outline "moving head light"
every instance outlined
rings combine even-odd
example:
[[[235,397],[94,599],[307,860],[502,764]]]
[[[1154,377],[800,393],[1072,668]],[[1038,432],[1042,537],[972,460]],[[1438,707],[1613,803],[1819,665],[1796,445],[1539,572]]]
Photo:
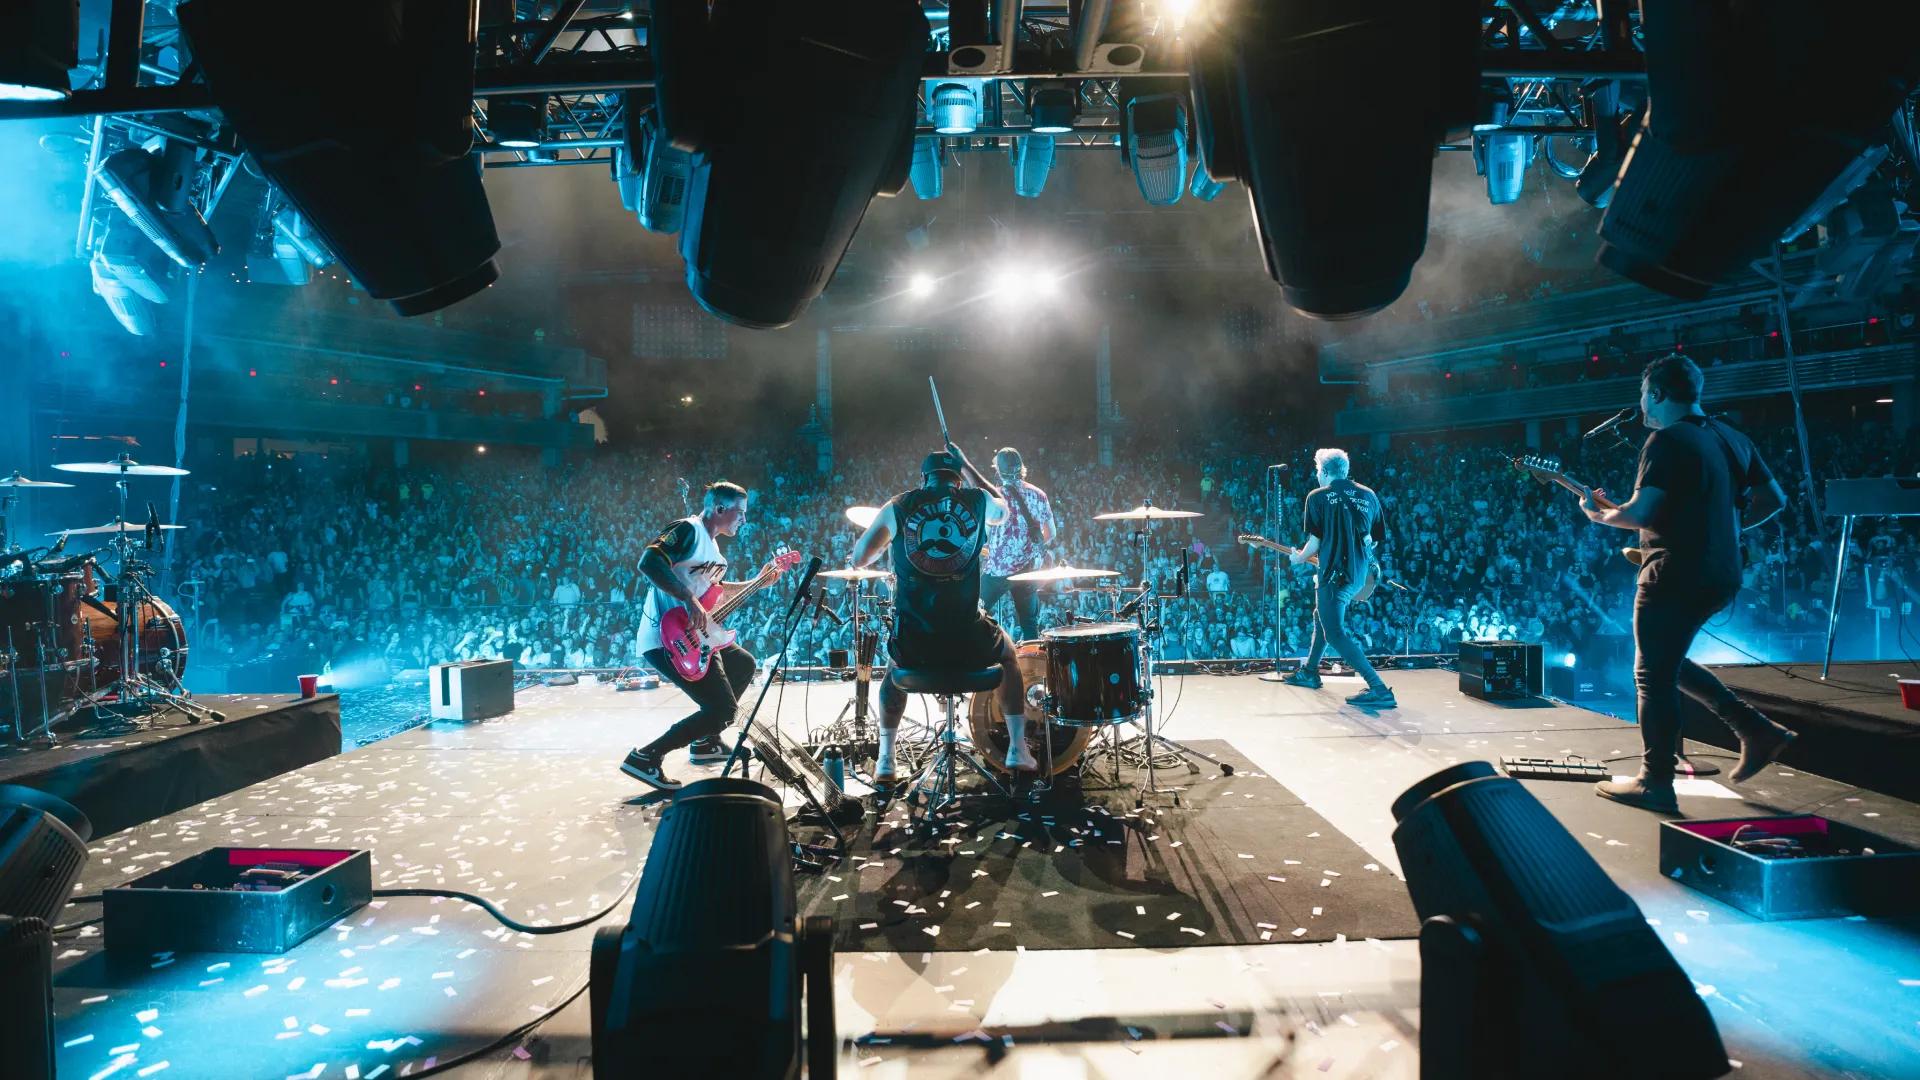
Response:
[[[1850,164],[1873,144],[1920,79],[1920,4],[1876,5],[1870,17],[1813,17],[1800,5],[1747,3],[1740,0],[1642,0],[1649,102],[1602,224],[1600,262],[1617,273],[1678,298],[1695,299],[1766,251]]]
[[[300,33],[274,35],[271,48],[263,47],[260,6],[250,0],[186,0],[176,11],[214,99],[263,173],[303,215],[315,235],[371,296],[389,301],[401,315],[418,315],[448,306],[484,288],[499,277],[493,258],[500,246],[481,181],[479,159],[473,155],[474,9],[467,0],[369,0],[302,6]]]
[[[723,0],[661,0],[654,10],[649,42],[656,63],[658,116],[672,145],[694,152],[680,244],[689,287],[698,303],[714,315],[747,327],[775,328],[792,322],[824,291],[874,195],[896,195],[907,182],[917,109],[916,90],[929,32],[926,16],[915,0],[863,0],[827,5],[766,5]],[[792,108],[802,89],[808,106]]]
[[[200,268],[221,250],[218,240],[189,197],[196,153],[190,144],[169,140],[155,151],[133,146],[112,154],[102,163],[98,176],[103,190],[151,242],[175,262],[186,268]]]
[[[1402,294],[1425,244],[1434,147],[1446,133],[1471,123],[1480,79],[1476,54],[1481,12],[1474,0],[1251,0],[1232,18],[1199,35],[1189,53],[1199,137],[1209,176],[1218,181],[1240,179],[1247,188],[1268,271],[1291,306],[1312,317],[1347,320],[1379,310]]]

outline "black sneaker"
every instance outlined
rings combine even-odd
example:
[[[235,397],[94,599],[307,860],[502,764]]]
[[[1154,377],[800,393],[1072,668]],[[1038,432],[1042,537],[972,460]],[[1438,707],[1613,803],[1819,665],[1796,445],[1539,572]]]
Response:
[[[1638,808],[1662,813],[1679,814],[1675,790],[1670,780],[1665,783],[1649,783],[1643,776],[1619,781],[1605,781],[1595,784],[1595,793],[1600,797]]]
[[[1383,686],[1377,689],[1368,689],[1345,698],[1347,703],[1360,708],[1381,709],[1397,708],[1397,701],[1391,688]]]
[[[1316,690],[1321,689],[1323,685],[1321,677],[1318,672],[1303,666],[1285,677],[1281,681],[1288,685]]]
[[[698,766],[724,764],[731,755],[731,749],[720,736],[713,736],[696,741],[689,746],[689,759],[691,764]]]
[[[621,771],[627,775],[662,791],[676,791],[683,786],[681,782],[671,779],[664,774],[661,757],[656,754],[646,754],[635,748],[628,754],[621,767]]]

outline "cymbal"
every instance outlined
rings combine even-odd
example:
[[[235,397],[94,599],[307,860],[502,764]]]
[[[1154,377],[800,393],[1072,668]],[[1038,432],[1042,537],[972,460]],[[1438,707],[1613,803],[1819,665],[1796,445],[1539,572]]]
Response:
[[[820,571],[816,576],[823,578],[856,581],[874,580],[892,576],[889,572],[868,568],[847,568],[838,570]]]
[[[1143,504],[1131,510],[1099,514],[1093,519],[1099,521],[1154,520],[1185,519],[1198,518],[1206,515],[1199,512],[1166,509],[1147,504]]]
[[[1048,582],[1088,578],[1117,577],[1119,572],[1105,569],[1077,568],[1066,564],[1012,575],[1006,580],[1028,582]]]
[[[110,462],[77,462],[56,464],[52,467],[58,471],[87,474],[153,477],[168,477],[189,475],[189,470],[160,465],[144,465],[135,461],[128,455],[124,454]]]
[[[77,536],[112,534],[116,533],[129,534],[143,533],[147,527],[145,523],[127,522],[105,524],[99,526],[56,531],[46,534],[50,536],[72,535]],[[172,531],[184,529],[184,525],[162,524],[157,527],[164,531]]]
[[[17,471],[10,476],[0,479],[0,488],[46,488],[50,489],[65,488],[71,488],[75,485],[61,482],[30,480]]]
[[[869,528],[880,512],[880,508],[862,505],[849,506],[845,511],[845,515],[852,524],[863,530]]]

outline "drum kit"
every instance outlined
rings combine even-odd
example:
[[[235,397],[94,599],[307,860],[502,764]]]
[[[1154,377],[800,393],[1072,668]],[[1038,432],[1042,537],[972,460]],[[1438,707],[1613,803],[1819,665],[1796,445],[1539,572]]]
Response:
[[[5,706],[0,718],[14,742],[43,747],[53,745],[53,724],[79,714],[99,723],[130,724],[165,711],[183,712],[191,723],[224,716],[189,697],[181,683],[188,655],[186,627],[176,610],[148,587],[155,569],[144,560],[160,549],[165,535],[182,527],[158,523],[150,509],[148,523],[127,520],[130,480],[187,476],[187,469],[138,463],[125,453],[113,461],[56,464],[57,472],[113,477],[119,502],[116,519],[104,525],[56,531],[52,546],[32,549],[15,545],[6,520],[21,493],[73,488],[71,483],[28,479],[17,472],[0,480],[0,687]],[[105,578],[96,553],[62,554],[71,537],[107,536],[105,549],[116,560],[115,573]]]
[[[1157,592],[1149,573],[1148,549],[1151,530],[1157,523],[1201,517],[1198,512],[1157,508],[1149,502],[1130,510],[1096,515],[1096,522],[1133,522],[1141,572],[1137,585],[1120,585],[1120,571],[1060,564],[1014,575],[1008,580],[1052,587],[1067,595],[1094,595],[1104,600],[1104,619],[1070,614],[1068,624],[1043,630],[1039,639],[1016,643],[1016,655],[1025,688],[1026,740],[1042,771],[1032,790],[1036,795],[1051,789],[1054,780],[1077,768],[1114,788],[1121,787],[1121,760],[1130,759],[1146,765],[1147,778],[1135,801],[1142,806],[1147,795],[1167,794],[1179,802],[1179,788],[1161,788],[1156,771],[1169,752],[1188,760],[1202,758],[1231,775],[1232,765],[1165,738],[1158,730],[1161,718],[1153,685],[1155,646],[1163,605],[1185,596],[1186,570],[1171,593]],[[854,586],[855,696],[834,726],[818,734],[853,749],[869,742],[867,694],[877,646],[892,630],[891,602],[878,587],[894,576],[882,570],[856,569],[820,572],[821,578],[849,580]],[[968,720],[972,740],[989,767],[1004,774],[1010,736],[997,694],[975,694],[970,702]],[[880,511],[874,506],[853,506],[845,514],[855,527],[867,529]],[[1137,737],[1123,739],[1120,730],[1131,723],[1141,730]],[[1097,735],[1104,738],[1104,752],[1088,753]],[[1098,776],[1098,762],[1107,759],[1109,775]],[[875,622],[889,633],[869,629]]]

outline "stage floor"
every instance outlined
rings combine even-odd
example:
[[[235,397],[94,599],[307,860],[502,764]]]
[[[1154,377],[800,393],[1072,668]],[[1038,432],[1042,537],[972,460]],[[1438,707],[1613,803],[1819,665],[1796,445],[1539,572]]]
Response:
[[[585,998],[563,1004],[584,979],[592,929],[533,939],[501,930],[480,911],[450,900],[391,899],[280,957],[146,957],[108,964],[95,934],[62,941],[56,993],[64,1074],[92,1076],[120,1061],[127,1075],[167,1060],[169,1075],[361,1076],[448,1061],[564,1005],[536,1029],[460,1070],[485,1077],[590,1076]],[[1064,1075],[1417,1077],[1418,949],[1411,939],[1191,947],[843,953],[837,957],[840,1035],[1018,1028],[1015,1052],[991,1070],[979,1050],[850,1049],[843,1066],[868,1076],[1025,1075],[1058,1068]],[[373,848],[377,886],[437,884],[482,893],[522,918],[562,922],[607,906],[638,870],[658,807],[616,769],[623,754],[687,712],[685,697],[670,689],[627,693],[589,684],[521,691],[515,715],[475,725],[431,724],[99,842],[83,888],[92,892],[217,843],[299,843]],[[1594,798],[1587,784],[1528,783],[1654,920],[1710,1005],[1742,1077],[1920,1076],[1920,924],[1857,920],[1762,923],[1660,877],[1656,853],[1657,817]],[[1637,752],[1638,731],[1607,716],[1565,706],[1505,707],[1461,696],[1450,672],[1391,672],[1402,707],[1375,717],[1340,704],[1358,682],[1333,678],[1317,693],[1245,677],[1192,676],[1163,685],[1173,738],[1224,741],[1396,876],[1389,802],[1411,783],[1451,762],[1513,754],[1626,758]],[[1682,809],[1698,817],[1811,810],[1920,843],[1920,809],[1791,769],[1774,769],[1739,793],[1708,780],[1690,782]],[[1105,1016],[1162,1030],[1248,1029],[1250,1036],[1118,1044],[1054,1043],[1038,1024]],[[765,704],[794,733],[833,719],[848,698],[844,684],[777,685]],[[1187,779],[1206,798],[1235,783],[1209,768]],[[1632,1032],[1620,1032],[1621,1074],[1632,1075]],[[706,774],[675,756],[667,766],[684,780]],[[63,922],[97,913],[74,906]]]

